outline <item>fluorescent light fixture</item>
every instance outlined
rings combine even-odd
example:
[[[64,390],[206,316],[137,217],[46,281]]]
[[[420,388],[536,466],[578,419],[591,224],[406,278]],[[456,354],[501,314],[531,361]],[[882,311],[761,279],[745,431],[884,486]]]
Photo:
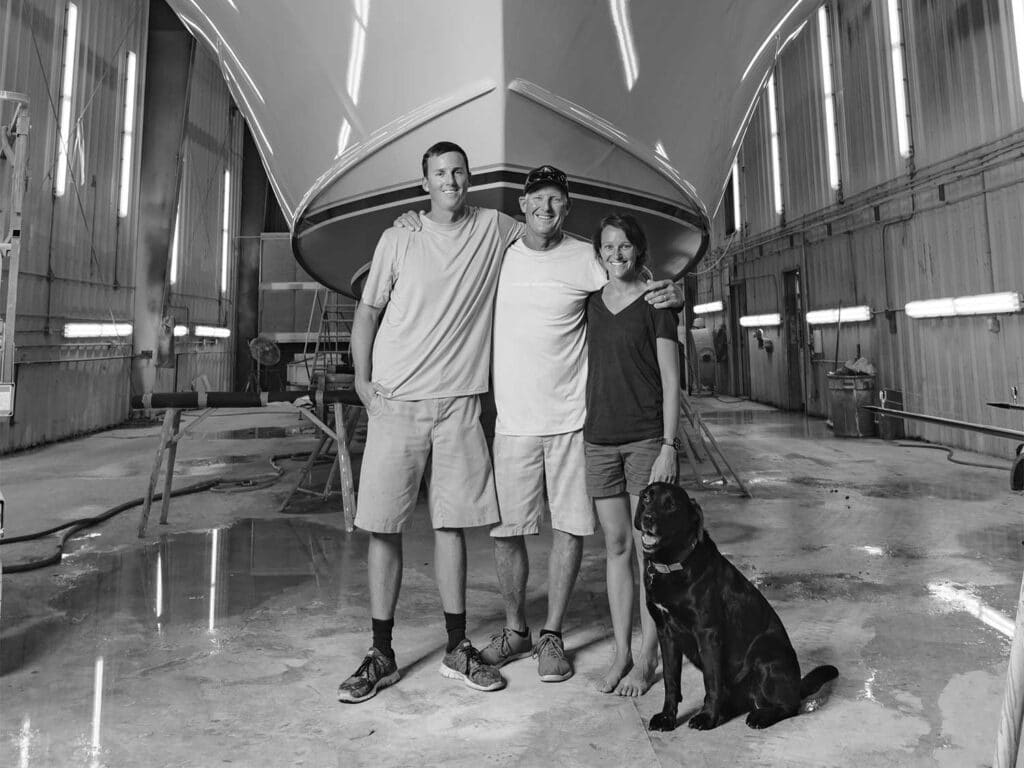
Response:
[[[63,325],[63,338],[94,338],[123,337],[132,335],[133,327],[131,323],[70,322]]]
[[[193,332],[196,337],[207,338],[226,338],[230,337],[230,328],[204,325],[196,325]]]
[[[780,216],[783,212],[781,177],[779,129],[778,122],[776,85],[774,73],[769,77],[767,85],[770,135],[770,145],[772,180],[775,213]]]
[[[228,289],[228,270],[230,251],[230,224],[231,202],[231,177],[230,170],[225,170],[224,175],[223,206],[222,231],[222,253],[221,270],[220,291],[225,294]]]
[[[175,325],[173,329],[173,336],[178,338],[183,337],[188,335],[188,330],[187,326],[183,325]]]
[[[741,316],[739,322],[742,327],[754,327],[777,326],[781,325],[781,317],[779,313],[772,313],[768,314]]]
[[[180,242],[180,221],[181,215],[180,198],[179,200],[175,220],[174,229],[172,237],[169,282],[172,285],[176,284],[178,271]]]
[[[818,11],[819,46],[822,72],[822,81],[827,151],[827,163],[830,188],[837,191],[840,185],[838,161],[838,150],[836,130],[836,117],[834,93],[834,86],[829,28],[829,20],[826,6],[822,5]]]
[[[905,306],[905,311],[908,317],[917,318],[956,316],[987,315],[1005,313],[1014,313],[1022,311],[1022,295],[1016,292],[997,293],[956,297],[952,297],[908,302]]]
[[[638,77],[638,69],[637,58],[631,25],[629,18],[627,6],[627,0],[610,0],[610,8],[612,19],[619,45],[620,57],[622,61],[628,90],[632,90]]]
[[[807,323],[813,325],[870,321],[872,317],[872,312],[870,306],[856,306],[809,311],[806,315]]]
[[[1018,82],[1022,99],[1024,99],[1024,0],[1011,0],[1012,17],[1015,43],[1018,72]]]
[[[910,144],[908,110],[905,75],[905,62],[899,0],[887,0],[889,39],[891,55],[896,118],[898,147],[900,155],[905,158],[910,156]]]
[[[742,232],[742,219],[740,201],[740,189],[738,171],[738,160],[733,160],[731,176],[732,182],[733,220],[734,231],[738,232]]]
[[[128,213],[134,137],[134,119],[135,115],[137,72],[137,55],[132,51],[127,51],[126,58],[125,87],[123,111],[123,121],[120,186],[119,195],[118,216],[123,219]]]
[[[723,311],[723,302],[719,300],[701,304],[694,305],[693,310],[694,314],[703,314],[719,312]]]
[[[71,119],[71,107],[77,58],[78,6],[72,2],[68,2],[66,10],[64,40],[63,64],[60,95],[59,121],[58,154],[54,185],[54,195],[59,198],[66,192],[68,165],[68,154],[70,143]]]

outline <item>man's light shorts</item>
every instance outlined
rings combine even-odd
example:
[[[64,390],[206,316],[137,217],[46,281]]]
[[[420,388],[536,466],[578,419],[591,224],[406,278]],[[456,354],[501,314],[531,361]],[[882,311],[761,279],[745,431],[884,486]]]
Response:
[[[491,537],[503,537],[539,533],[541,517],[546,505],[550,510],[552,528],[580,536],[593,534],[596,529],[595,512],[586,488],[584,442],[581,431],[547,436],[519,436],[496,434],[493,443],[493,457],[495,481],[502,522],[490,530]]]
[[[428,500],[433,528],[461,528],[493,524],[499,521],[491,463],[480,420],[480,404],[477,396],[470,396],[409,401],[389,400],[378,394],[369,405],[366,444],[362,459],[357,498],[356,526],[374,533],[398,533],[415,507],[422,478],[427,475]]]

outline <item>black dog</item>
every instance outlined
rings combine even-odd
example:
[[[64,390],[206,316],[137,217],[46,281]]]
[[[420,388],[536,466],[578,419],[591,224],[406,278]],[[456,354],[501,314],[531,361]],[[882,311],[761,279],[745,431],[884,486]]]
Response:
[[[801,680],[797,656],[778,615],[754,585],[722,555],[704,529],[702,509],[681,488],[665,483],[652,483],[641,494],[633,525],[642,533],[648,608],[656,624],[662,656],[665,693],[663,710],[650,720],[650,730],[670,731],[676,727],[677,708],[681,700],[680,685],[681,662],[683,654],[703,673],[705,696],[702,709],[688,721],[689,727],[704,730],[714,728],[735,716],[750,711],[745,722],[752,728],[764,728],[798,713],[802,701],[839,674],[833,665],[818,666]]]

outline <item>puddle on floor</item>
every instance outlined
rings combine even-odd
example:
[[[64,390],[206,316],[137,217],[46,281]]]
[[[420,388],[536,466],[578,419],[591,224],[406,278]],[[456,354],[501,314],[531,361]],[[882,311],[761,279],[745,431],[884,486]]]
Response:
[[[154,545],[117,552],[81,556],[76,564],[87,568],[70,589],[64,590],[54,604],[72,616],[113,612],[127,613],[144,622],[197,622],[242,613],[289,589],[312,583],[327,589],[338,573],[338,562],[346,540],[343,532],[305,519],[240,520],[228,527],[204,532],[167,535]]]

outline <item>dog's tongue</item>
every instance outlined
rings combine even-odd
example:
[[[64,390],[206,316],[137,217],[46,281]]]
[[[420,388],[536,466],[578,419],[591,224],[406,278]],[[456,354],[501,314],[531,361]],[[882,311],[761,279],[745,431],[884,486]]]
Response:
[[[658,537],[643,533],[641,537],[641,541],[644,547],[651,548],[655,546],[659,541]]]

